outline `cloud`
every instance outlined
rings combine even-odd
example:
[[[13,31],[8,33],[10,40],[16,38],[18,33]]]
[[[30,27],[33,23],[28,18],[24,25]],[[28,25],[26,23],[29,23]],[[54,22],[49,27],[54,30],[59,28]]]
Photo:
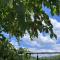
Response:
[[[36,38],[32,39],[41,44],[55,44],[55,41],[51,39],[49,35],[43,36],[43,34],[41,32],[38,37],[39,38]]]
[[[55,33],[56,33],[58,38],[60,38],[60,22],[57,21],[57,20],[50,18],[52,25],[53,23],[54,28],[53,29]]]
[[[27,49],[32,52],[55,52],[55,50],[49,49],[42,49],[32,48]]]
[[[29,36],[29,39],[28,36],[27,38],[28,34],[22,38],[20,42],[21,45],[25,46],[25,48],[31,48],[32,46],[32,48],[37,47],[35,48],[40,47],[41,47],[40,44],[38,44],[35,40],[31,41]],[[29,47],[27,47],[27,46],[28,46]]]
[[[53,46],[53,50],[58,51],[56,52],[60,52],[60,44],[56,44],[54,45]]]

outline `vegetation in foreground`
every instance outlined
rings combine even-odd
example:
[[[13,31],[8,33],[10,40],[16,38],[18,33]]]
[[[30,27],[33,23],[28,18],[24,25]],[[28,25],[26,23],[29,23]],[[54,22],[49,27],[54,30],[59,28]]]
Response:
[[[38,59],[34,57],[33,57],[30,55],[26,55],[26,52],[28,52],[27,49],[25,49],[21,48],[17,49],[10,43],[9,42],[4,36],[0,34],[0,60],[36,60]],[[56,55],[58,56],[51,57],[47,57],[39,58],[38,60],[60,60],[60,55]],[[23,53],[23,54],[22,55],[22,53]]]

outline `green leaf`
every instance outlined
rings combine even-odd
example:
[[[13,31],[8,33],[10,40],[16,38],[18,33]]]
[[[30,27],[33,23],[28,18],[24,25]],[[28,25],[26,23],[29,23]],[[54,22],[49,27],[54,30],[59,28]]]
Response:
[[[57,39],[57,35],[55,33],[54,35],[55,39]]]
[[[13,8],[13,0],[9,0],[8,6],[11,8]]]
[[[53,38],[53,34],[51,32],[50,37],[51,38]]]

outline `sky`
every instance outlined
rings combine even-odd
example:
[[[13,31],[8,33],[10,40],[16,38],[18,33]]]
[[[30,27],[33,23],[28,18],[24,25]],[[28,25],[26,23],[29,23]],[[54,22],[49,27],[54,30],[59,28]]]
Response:
[[[17,48],[22,47],[23,48],[27,48],[29,51],[34,52],[56,52],[54,51],[59,52],[60,52],[60,16],[54,15],[56,16],[52,16],[50,12],[50,8],[49,10],[48,8],[43,6],[43,10],[46,11],[44,12],[48,14],[46,15],[48,15],[51,22],[54,27],[53,28],[53,29],[57,36],[57,40],[53,38],[52,40],[49,35],[50,34],[46,34],[45,36],[41,33],[39,31],[38,36],[38,38],[34,37],[36,38],[32,38],[34,39],[31,41],[28,33],[25,35],[23,36],[25,37],[21,38],[19,47],[17,41],[16,43],[16,38],[13,36],[10,40],[13,45]],[[10,37],[8,36],[10,35],[3,32],[3,33],[6,37]]]

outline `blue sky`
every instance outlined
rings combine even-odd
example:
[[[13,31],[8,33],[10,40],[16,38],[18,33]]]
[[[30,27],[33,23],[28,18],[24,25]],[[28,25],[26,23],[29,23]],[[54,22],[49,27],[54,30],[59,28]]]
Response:
[[[60,16],[55,16],[57,15],[53,16],[51,15],[50,10],[51,9],[47,9],[49,8],[43,6],[43,11],[44,9],[45,13],[47,13],[50,19],[52,24],[53,24],[54,27],[53,28],[54,31],[57,35],[57,40],[53,38],[52,40],[48,34],[45,35],[47,36],[43,36],[43,34],[41,33],[38,34],[38,38],[34,37],[36,38],[33,38],[33,41],[31,41],[28,33],[23,36],[25,37],[21,38],[20,45],[19,47],[18,44],[16,41],[17,41],[15,37],[13,36],[10,40],[13,45],[17,48],[22,47],[23,48],[27,48],[31,51],[36,52],[42,52],[40,51],[44,52],[49,51],[47,52],[58,51],[56,52],[60,51]],[[9,34],[7,34],[3,32],[4,36],[7,36],[5,37],[9,38]]]

